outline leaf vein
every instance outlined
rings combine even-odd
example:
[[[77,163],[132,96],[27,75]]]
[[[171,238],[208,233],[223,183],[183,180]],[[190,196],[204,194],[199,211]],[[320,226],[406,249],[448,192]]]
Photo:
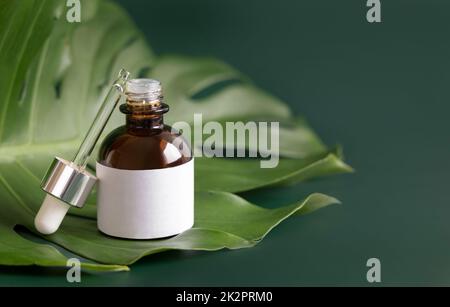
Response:
[[[13,88],[16,81],[18,69],[15,69],[12,76],[10,80],[10,84],[5,98],[5,102],[3,106],[2,111],[0,118],[0,143],[3,137],[4,131],[4,127],[6,118],[6,114],[9,106]],[[30,39],[38,18],[41,14],[45,5],[45,1],[41,1],[41,4],[33,18],[31,25],[28,29],[26,36],[25,43],[21,47],[18,58],[19,58],[18,64],[21,62]]]
[[[26,204],[22,198],[18,195],[14,189],[10,186],[2,175],[0,175],[0,182],[5,188],[18,202],[29,214],[34,215],[34,213]]]

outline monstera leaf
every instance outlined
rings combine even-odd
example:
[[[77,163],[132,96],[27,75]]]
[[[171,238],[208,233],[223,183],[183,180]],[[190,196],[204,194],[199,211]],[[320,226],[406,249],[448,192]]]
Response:
[[[337,202],[334,198],[319,194],[314,194],[294,204],[274,209],[264,209],[248,202],[233,193],[269,186],[294,183],[312,178],[352,171],[341,159],[340,152],[327,149],[302,119],[294,118],[285,104],[253,85],[249,79],[228,65],[214,59],[177,56],[155,56],[131,20],[117,5],[105,0],[82,0],[82,23],[70,24],[65,20],[65,4],[57,0],[32,0],[24,1],[2,0],[0,6],[0,265],[15,265],[65,266],[67,258],[59,246],[84,259],[84,269],[105,271],[128,270],[128,265],[147,255],[173,249],[212,250],[250,247],[261,241],[272,228],[291,215],[300,215]],[[194,113],[202,113],[204,121],[214,120],[218,122],[259,120],[280,122],[280,159],[278,167],[271,169],[261,169],[259,159],[200,158],[196,159],[196,215],[194,228],[170,239],[143,241],[120,240],[101,235],[96,229],[95,212],[95,191],[88,205],[83,210],[72,210],[57,234],[41,237],[49,243],[33,239],[16,231],[19,224],[38,236],[32,222],[44,195],[39,186],[41,178],[54,155],[70,159],[76,150],[115,75],[123,66],[135,76],[159,78],[165,86],[165,96],[172,109],[167,118],[168,123],[183,121],[192,124]],[[107,127],[107,132],[124,121],[116,112]],[[249,148],[246,142],[233,144],[237,148]],[[230,144],[215,144],[224,147]]]

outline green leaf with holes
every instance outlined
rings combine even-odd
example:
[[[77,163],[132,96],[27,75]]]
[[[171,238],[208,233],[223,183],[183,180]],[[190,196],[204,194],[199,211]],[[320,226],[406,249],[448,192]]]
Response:
[[[83,258],[84,269],[103,271],[128,270],[127,266],[146,255],[173,249],[211,250],[250,247],[261,241],[272,228],[294,213],[305,213],[338,202],[333,198],[319,194],[315,194],[295,204],[274,209],[265,209],[246,201],[233,193],[270,186],[295,183],[314,178],[352,171],[343,161],[339,150],[329,150],[302,119],[294,118],[286,105],[275,97],[258,88],[244,75],[217,59],[180,56],[155,56],[132,21],[119,6],[107,0],[82,0],[82,23],[67,23],[64,17],[67,9],[60,0],[30,0],[24,1],[2,0],[0,4],[0,124],[0,265],[20,265],[65,266],[69,252]],[[170,239],[147,241],[134,241],[114,239],[102,235],[96,230],[95,213],[95,191],[85,209],[71,211],[58,233],[39,239],[33,227],[33,218],[44,196],[38,185],[54,155],[70,159],[74,153],[96,112],[115,75],[123,66],[135,76],[147,76],[160,79],[164,83],[166,101],[172,106],[167,118],[168,123],[183,121],[192,125],[194,114],[201,113],[204,121],[273,121],[280,122],[280,159],[278,167],[271,169],[261,169],[259,159],[198,158],[196,162],[196,221],[193,229]],[[115,111],[105,133],[124,122],[122,115]],[[33,234],[24,235],[15,230],[19,224]],[[232,147],[248,149],[248,142],[236,142]],[[220,143],[216,146],[225,148],[231,144]]]

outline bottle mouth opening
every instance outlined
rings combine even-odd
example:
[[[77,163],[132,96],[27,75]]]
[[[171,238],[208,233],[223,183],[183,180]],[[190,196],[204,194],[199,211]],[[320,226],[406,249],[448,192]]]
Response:
[[[127,81],[126,86],[125,94],[127,95],[127,101],[128,101],[134,104],[157,104],[161,102],[163,98],[161,82],[157,80],[153,79],[134,79]]]

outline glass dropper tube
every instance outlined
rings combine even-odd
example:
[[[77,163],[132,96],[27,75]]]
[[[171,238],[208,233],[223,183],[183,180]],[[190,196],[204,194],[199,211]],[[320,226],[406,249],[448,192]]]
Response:
[[[88,162],[89,158],[111,115],[121,98],[124,92],[125,86],[130,74],[129,72],[123,69],[119,73],[118,78],[114,83],[104,100],[94,120],[76,154],[72,162],[76,166],[81,169],[85,168]]]
[[[89,158],[111,115],[123,94],[130,73],[122,68],[117,79],[107,94],[93,122],[77,152],[73,160],[69,161],[56,157],[46,174],[42,182],[41,187],[47,194],[34,220],[35,227],[40,233],[48,235],[56,232],[71,206],[82,208],[96,181],[95,177],[85,170]]]

